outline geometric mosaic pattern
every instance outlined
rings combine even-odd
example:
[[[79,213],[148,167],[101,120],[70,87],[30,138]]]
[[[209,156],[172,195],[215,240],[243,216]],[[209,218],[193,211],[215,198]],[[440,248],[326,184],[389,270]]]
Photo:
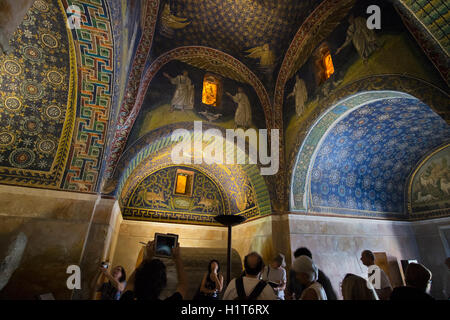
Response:
[[[313,154],[310,161],[297,165],[294,172],[292,197],[295,198],[296,185],[306,165],[308,169],[306,180],[306,197],[294,199],[291,203],[291,210],[302,208],[299,202],[303,202],[309,213],[325,213],[390,218],[406,218],[406,189],[410,174],[427,151],[450,141],[450,126],[426,105],[414,98],[394,94],[392,97],[380,99],[360,105],[355,108],[349,107],[346,101],[338,103],[331,113],[342,114],[329,124],[329,128],[317,138],[314,150],[303,145],[301,149]]]
[[[76,65],[71,36],[66,29],[66,17],[62,5],[56,0],[47,2],[38,0],[31,6],[10,42],[12,48],[11,53],[0,55],[0,182],[58,188],[65,166],[71,141],[75,112],[73,95],[76,89]]]
[[[442,46],[447,53],[450,54],[450,5],[448,1],[442,0],[402,0],[402,1],[426,27],[433,36]]]
[[[108,6],[105,0],[91,0],[89,1],[68,1],[68,5],[77,5],[81,10],[81,28],[73,30],[76,37],[77,50],[80,58],[78,62],[80,90],[79,89],[77,116],[74,133],[74,141],[71,148],[68,168],[62,185],[63,189],[93,192],[97,183],[105,142],[114,82],[113,38]]]
[[[439,71],[446,82],[449,84],[450,78],[450,14],[448,1],[442,0],[399,0],[394,3],[396,9],[405,25],[420,45],[425,53]]]

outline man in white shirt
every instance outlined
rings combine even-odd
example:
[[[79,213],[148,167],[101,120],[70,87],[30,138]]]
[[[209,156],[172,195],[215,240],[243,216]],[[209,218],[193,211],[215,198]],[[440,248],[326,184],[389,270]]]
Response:
[[[369,272],[377,272],[380,278],[374,283],[372,283],[378,296],[380,300],[389,300],[392,292],[392,287],[390,283],[389,279],[385,272],[382,269],[375,265],[375,258],[373,253],[369,250],[364,250],[361,255],[361,260],[364,265],[368,267],[369,271],[368,278],[372,279],[377,276]]]
[[[246,256],[244,260],[244,264],[245,272],[243,277],[243,284],[245,293],[247,297],[251,295],[252,292],[261,280],[259,280],[261,271],[262,271],[264,265],[262,257],[256,252],[252,252]],[[236,279],[232,279],[229,284],[223,296],[222,300],[234,300],[239,297],[236,285]],[[256,298],[256,300],[277,300],[277,297],[274,292],[270,285],[265,285],[264,289],[261,292]]]
[[[280,300],[284,300],[285,298],[284,291],[286,288],[287,279],[285,267],[286,265],[285,260],[285,256],[279,252],[275,257],[270,265],[265,266],[262,275],[262,280],[268,281],[271,286]]]

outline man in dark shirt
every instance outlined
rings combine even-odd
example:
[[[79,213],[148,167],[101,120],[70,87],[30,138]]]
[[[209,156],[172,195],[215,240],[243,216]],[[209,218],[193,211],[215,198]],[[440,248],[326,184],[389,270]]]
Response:
[[[406,286],[398,287],[394,289],[391,295],[390,300],[434,300],[434,298],[428,294],[431,286],[431,282],[432,274],[427,268],[420,264],[414,263],[410,263],[407,268],[405,278]]]
[[[301,295],[304,289],[302,285],[298,281],[295,276],[295,271],[291,269],[289,273],[289,277],[287,289],[289,295],[294,299],[298,299]],[[325,290],[328,300],[337,300],[336,294],[328,277],[319,269],[317,282],[319,282]],[[297,249],[294,253],[294,257],[297,258],[303,255],[305,255],[312,259],[312,254],[309,249],[305,248],[306,247],[302,247]]]

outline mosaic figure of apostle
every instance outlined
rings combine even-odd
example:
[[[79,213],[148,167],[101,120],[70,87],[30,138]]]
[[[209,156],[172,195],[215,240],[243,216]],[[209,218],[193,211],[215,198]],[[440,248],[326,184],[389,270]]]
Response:
[[[297,75],[296,76],[296,82],[294,86],[293,91],[286,97],[289,98],[293,96],[294,96],[295,100],[295,108],[297,116],[301,116],[305,106],[305,102],[307,101],[308,97],[306,86],[304,80],[302,79]]]
[[[175,77],[172,77],[166,73],[163,73],[164,76],[170,80],[171,84],[175,85],[176,89],[173,97],[171,101],[171,107],[170,112],[174,111],[175,109],[180,110],[189,110],[194,108],[194,86],[188,76],[188,72],[185,70],[182,74]]]
[[[252,116],[250,103],[248,98],[243,89],[239,86],[237,94],[233,96],[233,95],[228,92],[226,94],[231,97],[234,102],[238,104],[235,114],[235,127],[241,127],[245,129],[250,128],[252,121]]]
[[[336,52],[337,55],[343,48],[347,46],[352,42],[355,48],[359,55],[363,60],[364,63],[366,63],[370,55],[379,47],[376,36],[375,31],[368,28],[367,25],[366,19],[362,17],[356,17],[356,18],[352,15],[350,15],[348,21],[350,25],[347,30],[347,35],[346,39],[344,43]]]

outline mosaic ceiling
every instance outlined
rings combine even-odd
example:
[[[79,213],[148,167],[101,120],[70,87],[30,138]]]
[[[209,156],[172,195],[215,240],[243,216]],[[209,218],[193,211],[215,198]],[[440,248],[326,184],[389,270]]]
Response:
[[[280,62],[294,35],[303,21],[321,1],[317,0],[304,0],[300,1],[282,0],[277,1],[267,0],[247,0],[233,1],[213,0],[203,1],[201,6],[194,0],[162,0],[160,6],[160,10],[155,47],[155,56],[159,56],[164,52],[180,46],[200,45],[218,49],[231,55],[256,69]],[[265,72],[261,69],[260,75]]]
[[[75,113],[72,95],[75,89],[74,76],[75,63],[71,37],[66,31],[64,9],[56,2],[35,1],[16,32],[11,42],[12,52],[0,56],[0,161],[0,179],[8,182],[27,183],[26,178],[31,178],[33,182],[56,186],[61,178],[67,158]]]
[[[341,102],[324,116],[316,125],[323,128],[322,132],[313,129],[310,134],[315,132],[316,138],[306,139],[306,145],[310,139],[311,146],[304,145],[301,152],[293,179],[293,197],[290,209],[297,210],[302,208],[308,212],[404,218],[406,214],[406,205],[405,192],[409,177],[420,161],[430,150],[450,141],[450,126],[426,105],[411,96],[387,92],[385,97],[372,97],[372,101],[361,102],[362,97],[357,95],[353,100],[360,100],[359,104],[351,99]],[[301,193],[300,182],[303,178],[306,183],[306,195]],[[307,167],[307,174],[301,177]]]

